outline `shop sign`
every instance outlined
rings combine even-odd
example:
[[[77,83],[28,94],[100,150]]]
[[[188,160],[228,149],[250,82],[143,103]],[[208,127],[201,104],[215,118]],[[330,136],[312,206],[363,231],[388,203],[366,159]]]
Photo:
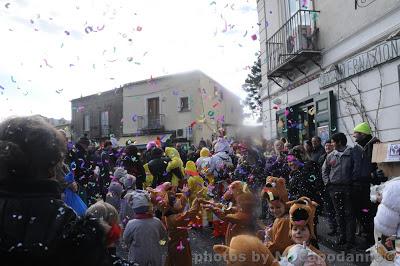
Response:
[[[370,70],[375,67],[398,57],[400,57],[400,39],[382,42],[381,43],[370,49],[366,51],[349,58],[336,65],[334,70],[330,71],[326,73],[321,73],[319,79],[320,88],[323,89],[349,78],[362,72]]]

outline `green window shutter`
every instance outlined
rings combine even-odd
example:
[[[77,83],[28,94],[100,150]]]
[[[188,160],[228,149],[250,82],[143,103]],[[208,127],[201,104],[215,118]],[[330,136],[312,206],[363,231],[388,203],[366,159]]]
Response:
[[[316,134],[322,138],[324,143],[327,139],[331,137],[331,135],[337,132],[337,126],[336,105],[333,93],[333,90],[328,92],[314,97],[315,114],[315,122]]]

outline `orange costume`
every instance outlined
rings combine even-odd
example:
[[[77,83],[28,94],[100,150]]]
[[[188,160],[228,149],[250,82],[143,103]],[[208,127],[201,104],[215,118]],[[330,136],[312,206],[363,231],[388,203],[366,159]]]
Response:
[[[188,225],[191,219],[198,215],[200,206],[198,201],[195,199],[191,208],[187,212],[182,212],[184,207],[186,204],[186,198],[182,194],[178,193],[175,196],[173,193],[169,193],[168,198],[168,205],[164,214],[164,222],[165,222],[169,239],[168,244],[168,252],[165,264],[167,266],[192,266],[192,257],[188,232]]]
[[[290,222],[289,215],[285,214],[284,216],[276,218],[270,231],[269,240],[266,245],[274,256],[278,257],[277,252],[281,255],[287,247],[294,244],[289,235],[290,227]],[[285,179],[269,176],[267,179],[265,188],[263,190],[263,194],[262,196],[266,197],[269,202],[274,202],[272,201],[278,200],[284,204],[288,201],[288,193],[285,186]]]

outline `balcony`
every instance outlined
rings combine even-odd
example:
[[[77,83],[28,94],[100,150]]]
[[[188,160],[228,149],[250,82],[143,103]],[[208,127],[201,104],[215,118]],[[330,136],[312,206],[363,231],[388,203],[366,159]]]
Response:
[[[138,130],[144,133],[148,133],[153,132],[162,131],[164,130],[165,116],[164,114],[159,114],[157,115],[150,115],[152,116],[147,115],[139,116],[137,117],[138,125]]]
[[[288,72],[297,69],[305,75],[299,65],[303,65],[306,61],[310,60],[316,64],[320,57],[320,50],[318,47],[318,35],[319,31],[316,25],[316,19],[319,11],[309,10],[299,10],[272,36],[267,41],[267,61],[268,69],[267,73],[269,78],[287,76]]]

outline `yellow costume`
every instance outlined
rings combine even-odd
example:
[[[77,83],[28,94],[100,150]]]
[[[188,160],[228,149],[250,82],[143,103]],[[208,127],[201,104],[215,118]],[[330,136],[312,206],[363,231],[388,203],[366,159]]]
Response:
[[[172,160],[168,162],[168,164],[166,170],[167,172],[171,172],[172,174],[172,178],[171,182],[173,186],[179,186],[179,182],[182,181],[180,177],[179,176],[183,177],[184,176],[184,172],[183,163],[180,157],[179,153],[176,149],[171,147],[167,147],[165,150],[165,154]]]

